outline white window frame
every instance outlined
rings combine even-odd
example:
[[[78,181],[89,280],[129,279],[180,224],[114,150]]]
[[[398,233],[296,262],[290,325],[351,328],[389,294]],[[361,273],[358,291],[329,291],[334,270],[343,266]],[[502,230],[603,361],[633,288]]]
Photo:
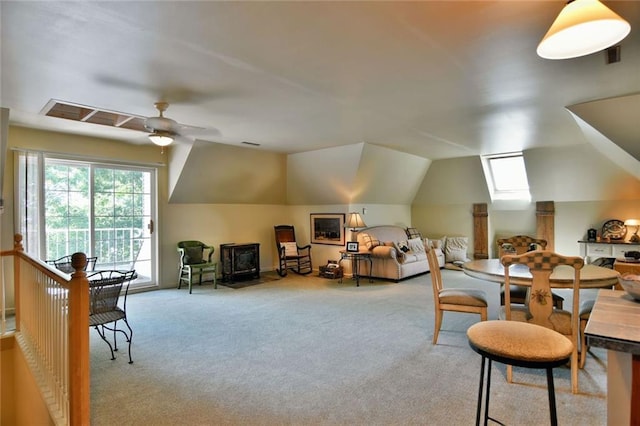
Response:
[[[492,201],[503,200],[531,201],[531,196],[528,181],[524,157],[522,152],[514,152],[484,156],[482,158],[482,164],[487,184]],[[501,160],[507,160],[510,167],[513,167],[508,170],[500,169],[501,165],[507,163]],[[520,183],[515,186],[514,183]]]
[[[46,254],[45,246],[44,213],[45,206],[44,187],[44,174],[45,160],[49,159],[63,162],[68,161],[88,166],[90,170],[89,184],[91,188],[90,192],[93,194],[94,179],[92,174],[96,167],[103,167],[118,169],[149,172],[151,178],[150,185],[151,205],[150,218],[153,222],[157,222],[157,167],[106,160],[84,159],[72,156],[31,151],[17,151],[15,164],[16,184],[15,192],[16,204],[15,214],[18,232],[23,232],[22,228],[26,221],[25,214],[30,216],[29,223],[32,228],[31,232],[32,236],[31,243],[25,240],[25,250],[32,256],[43,259]],[[37,192],[35,202],[38,212],[27,212],[18,207],[25,204],[22,199],[25,180],[20,174],[19,155],[28,156],[37,160]],[[145,261],[150,262],[149,271],[132,283],[132,287],[142,287],[157,286],[157,234],[154,230],[148,238],[149,247],[145,249]],[[91,206],[91,229],[93,229],[94,221],[93,206]],[[92,241],[90,251],[95,249]],[[91,256],[91,252],[86,255]]]

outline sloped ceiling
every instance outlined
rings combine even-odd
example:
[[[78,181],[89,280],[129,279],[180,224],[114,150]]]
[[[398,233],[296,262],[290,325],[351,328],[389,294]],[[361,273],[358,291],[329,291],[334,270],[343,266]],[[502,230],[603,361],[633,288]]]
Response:
[[[554,146],[575,146],[587,143],[565,107],[583,102],[635,94],[640,88],[640,1],[603,1],[631,23],[632,31],[621,43],[622,62],[606,65],[603,52],[569,60],[549,61],[536,56],[536,46],[565,3],[561,0],[503,1],[467,1],[0,1],[1,81],[0,105],[11,110],[10,124],[122,140],[132,144],[151,144],[143,132],[43,116],[41,110],[52,99],[142,116],[156,115],[153,103],[163,98],[171,103],[166,115],[180,123],[219,130],[206,141],[237,146],[243,141],[262,143],[261,150],[290,154],[365,142],[434,160]],[[631,127],[633,137],[639,129]]]
[[[190,149],[181,169],[169,171],[169,174],[178,172],[179,176],[175,181],[169,199],[169,203],[245,204],[286,204],[286,155],[224,145],[201,142],[196,142]]]
[[[568,109],[574,113],[636,159],[640,162],[640,93],[632,95],[596,100],[568,106]],[[638,84],[640,88],[640,67],[637,71]]]

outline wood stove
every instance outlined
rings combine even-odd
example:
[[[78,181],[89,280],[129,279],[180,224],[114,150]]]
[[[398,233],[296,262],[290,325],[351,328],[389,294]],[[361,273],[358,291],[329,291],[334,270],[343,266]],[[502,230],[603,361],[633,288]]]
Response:
[[[255,279],[260,277],[259,243],[245,243],[243,244],[230,243],[220,245],[220,258],[222,269],[222,282],[233,282],[237,280]]]

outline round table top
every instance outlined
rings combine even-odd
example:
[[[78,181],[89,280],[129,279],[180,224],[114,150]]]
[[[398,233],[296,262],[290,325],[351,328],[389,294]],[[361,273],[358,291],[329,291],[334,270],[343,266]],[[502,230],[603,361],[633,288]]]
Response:
[[[462,266],[464,273],[473,277],[489,281],[500,283],[504,283],[504,268],[499,259],[481,259],[466,262]],[[604,288],[611,287],[617,284],[619,273],[612,269],[597,266],[590,264],[585,264],[580,273],[580,288]],[[562,265],[555,268],[550,277],[550,281],[551,287],[558,288],[571,288],[574,276],[574,270],[571,266]],[[526,265],[511,265],[509,272],[511,283],[526,286],[531,285],[532,277]]]

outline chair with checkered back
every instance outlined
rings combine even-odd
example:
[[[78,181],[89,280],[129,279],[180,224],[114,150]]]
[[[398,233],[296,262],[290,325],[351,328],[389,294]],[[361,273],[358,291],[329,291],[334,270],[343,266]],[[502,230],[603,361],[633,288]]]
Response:
[[[502,238],[497,240],[498,252],[498,259],[507,254],[522,254],[534,250],[545,250],[547,245],[547,241],[543,239],[539,239],[524,235],[518,235],[507,238]],[[527,286],[511,285],[510,290],[510,295],[511,303],[524,304],[527,297]],[[558,309],[562,309],[564,300],[560,295],[553,293],[553,303]],[[500,293],[501,303],[503,307],[505,298],[504,291],[505,287],[503,286]]]
[[[536,324],[556,331],[570,339],[573,345],[571,356],[571,385],[573,393],[578,393],[578,374],[579,364],[578,353],[580,334],[579,318],[580,294],[580,271],[584,265],[584,261],[581,257],[573,256],[565,256],[549,251],[532,251],[518,256],[505,255],[500,259],[505,269],[505,284],[510,285],[510,277],[509,270],[511,265],[521,265],[529,269],[532,276],[532,283],[528,298],[523,306],[510,304],[509,294],[505,292],[505,304],[500,313],[501,318]],[[549,277],[557,268],[571,268],[573,279],[567,283],[567,287],[572,289],[572,304],[571,311],[556,308],[552,302],[552,296]],[[507,368],[507,379],[511,382],[512,368]]]
[[[476,425],[480,424],[483,404],[484,406],[484,425],[488,424],[488,419],[503,424],[489,416],[489,409],[492,361],[496,361],[507,365],[507,381],[511,383],[513,366],[524,368],[546,370],[549,409],[551,425],[558,425],[556,408],[553,369],[571,363],[571,386],[573,394],[578,392],[578,316],[580,272],[585,263],[581,257],[567,257],[548,251],[534,251],[519,255],[506,255],[501,258],[505,273],[505,285],[510,285],[509,268],[527,268],[532,276],[530,296],[524,306],[512,305],[510,301],[509,292],[505,292],[505,304],[500,314],[501,319],[476,323],[466,330],[470,347],[482,356],[476,415]],[[558,268],[571,268],[561,273],[573,290],[572,311],[568,313],[553,306],[549,277]],[[488,365],[485,382],[485,366],[488,360]],[[486,388],[486,395],[483,403],[483,393]]]

